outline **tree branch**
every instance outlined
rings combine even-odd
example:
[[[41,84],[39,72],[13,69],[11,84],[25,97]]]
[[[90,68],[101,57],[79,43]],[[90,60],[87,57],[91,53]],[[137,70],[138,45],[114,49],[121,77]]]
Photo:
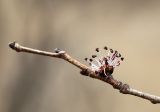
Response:
[[[75,59],[73,58],[68,54],[66,52],[56,48],[54,53],[52,52],[48,52],[39,50],[26,47],[22,46],[15,42],[13,42],[9,44],[9,47],[18,52],[24,52],[36,54],[47,56],[63,59],[76,66],[80,69],[81,69],[81,72],[80,72],[82,75],[89,76],[93,78],[98,79],[107,83],[113,86],[113,88],[117,89],[121,92],[120,93],[133,95],[141,98],[146,99],[150,101],[154,104],[160,103],[160,97],[158,96],[153,95],[136,90],[132,88],[130,88],[128,84],[124,84],[120,81],[117,80],[112,77],[108,77],[108,78],[100,76],[101,75],[98,75],[87,66],[81,63]]]

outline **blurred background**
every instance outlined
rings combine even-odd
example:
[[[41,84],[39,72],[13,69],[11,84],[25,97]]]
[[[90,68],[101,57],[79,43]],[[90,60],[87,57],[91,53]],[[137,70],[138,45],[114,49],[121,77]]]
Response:
[[[133,96],[120,94],[118,91],[113,89],[110,85],[106,84],[101,81],[82,76],[79,73],[79,69],[72,65],[62,60],[48,57],[24,53],[18,53],[12,50],[8,46],[8,42],[16,41],[22,45],[48,51],[52,51],[57,47],[66,51],[73,57],[86,64],[84,58],[89,56],[94,53],[94,49],[97,47],[103,48],[105,45],[117,50],[126,58],[119,68],[118,66],[113,75],[119,80],[128,83],[132,87],[136,89],[151,93],[156,95],[160,95],[160,69],[159,71],[160,55],[160,2],[152,0],[69,0],[0,0],[0,72],[0,112],[134,112],[138,111],[153,112],[160,112],[160,106],[151,104],[150,102]]]

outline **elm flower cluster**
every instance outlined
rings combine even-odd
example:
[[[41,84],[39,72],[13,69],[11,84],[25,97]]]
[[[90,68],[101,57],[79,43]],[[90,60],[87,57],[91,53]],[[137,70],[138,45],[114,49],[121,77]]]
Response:
[[[85,59],[89,64],[92,70],[96,72],[95,73],[100,75],[104,77],[106,77],[111,76],[111,75],[113,72],[115,68],[116,67],[120,65],[120,64],[124,59],[118,51],[111,49],[105,46],[104,49],[104,50],[108,52],[106,54],[108,55],[100,56],[99,52],[100,54],[100,50],[101,49],[97,48],[95,50],[97,53],[97,55],[92,55],[92,58],[85,58]]]

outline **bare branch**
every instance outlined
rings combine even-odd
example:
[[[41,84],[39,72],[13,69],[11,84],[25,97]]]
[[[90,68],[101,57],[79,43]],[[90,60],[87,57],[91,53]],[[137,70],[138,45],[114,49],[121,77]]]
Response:
[[[102,77],[99,75],[98,75],[87,66],[81,63],[75,59],[73,58],[64,51],[61,50],[56,48],[54,53],[52,52],[48,52],[39,50],[26,47],[22,46],[15,42],[13,42],[9,44],[9,47],[18,52],[24,52],[36,54],[47,56],[63,59],[76,66],[80,69],[81,69],[81,74],[87,76],[89,76],[93,78],[98,79],[107,83],[113,86],[113,88],[118,89],[121,93],[126,94],[128,94],[136,96],[141,98],[146,99],[150,101],[154,104],[160,103],[160,97],[158,96],[153,95],[136,90],[132,88],[130,88],[128,84],[124,84],[120,81],[117,80],[112,77]]]

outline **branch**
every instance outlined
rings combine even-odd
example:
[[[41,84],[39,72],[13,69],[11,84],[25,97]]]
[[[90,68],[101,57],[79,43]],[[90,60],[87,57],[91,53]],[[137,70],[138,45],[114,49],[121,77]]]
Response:
[[[101,76],[96,74],[92,69],[87,66],[81,63],[75,59],[73,58],[68,54],[66,52],[56,48],[54,53],[52,52],[48,52],[39,50],[26,47],[22,46],[15,42],[13,42],[9,44],[9,47],[18,52],[24,52],[36,54],[47,56],[63,59],[76,66],[80,69],[81,69],[81,72],[80,72],[82,75],[89,76],[93,78],[98,79],[107,83],[113,86],[114,89],[118,89],[120,92],[120,93],[133,95],[141,98],[146,99],[150,101],[151,101],[151,103],[155,104],[160,103],[160,97],[158,96],[153,95],[136,90],[130,87],[129,86],[128,84],[124,84],[120,81],[117,80],[112,77],[107,77],[109,78],[103,77]]]

